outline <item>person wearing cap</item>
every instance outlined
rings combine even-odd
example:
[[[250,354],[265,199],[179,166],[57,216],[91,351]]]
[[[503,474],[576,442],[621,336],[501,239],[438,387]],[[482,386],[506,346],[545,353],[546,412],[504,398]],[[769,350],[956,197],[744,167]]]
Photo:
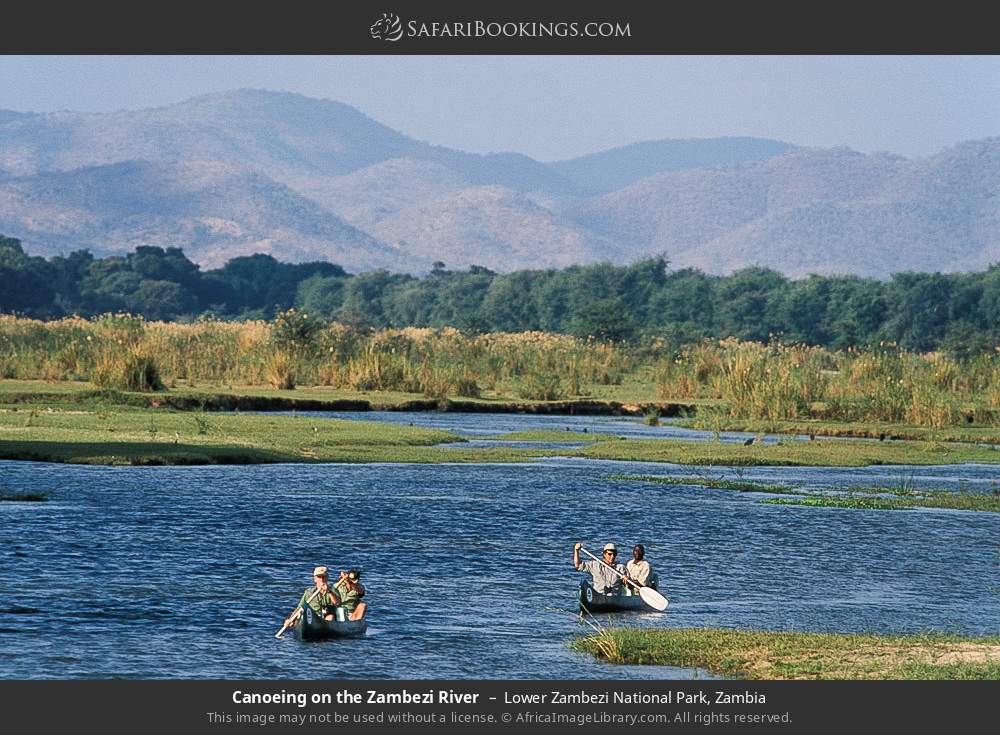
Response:
[[[632,549],[632,559],[627,562],[626,567],[626,571],[629,578],[633,583],[639,586],[648,586],[652,572],[650,564],[644,559],[645,551],[643,544],[635,544]]]
[[[340,577],[334,588],[340,599],[340,606],[347,612],[349,620],[359,620],[364,616],[366,609],[366,603],[360,599],[365,595],[365,590],[359,581],[361,575],[359,570],[353,568],[346,572],[341,572]]]
[[[313,573],[314,586],[306,589],[299,601],[296,610],[307,604],[317,615],[326,620],[333,620],[336,608],[340,601],[337,595],[330,587],[328,581],[328,569],[324,566],[317,566]]]
[[[574,545],[573,554],[574,567],[579,571],[588,572],[592,578],[592,587],[597,592],[605,594],[618,594],[621,590],[622,583],[620,577],[608,568],[609,566],[615,569],[623,575],[627,573],[624,566],[615,562],[617,555],[617,549],[614,543],[607,543],[603,549],[603,564],[595,560],[581,561],[579,552],[582,544],[578,542]]]

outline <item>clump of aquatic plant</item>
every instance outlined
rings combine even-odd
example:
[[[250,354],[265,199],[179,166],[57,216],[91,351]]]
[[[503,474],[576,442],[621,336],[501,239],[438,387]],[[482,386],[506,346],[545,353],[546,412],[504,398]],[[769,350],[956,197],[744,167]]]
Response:
[[[607,479],[619,481],[632,481],[671,485],[688,485],[719,489],[733,490],[740,492],[781,493],[800,492],[794,488],[783,485],[774,485],[742,480],[731,480],[699,476],[661,476],[614,474],[608,476]]]
[[[798,498],[771,498],[760,500],[760,504],[777,505],[789,505],[832,508],[843,508],[873,510],[905,510],[911,506],[896,500],[873,497],[844,497],[822,496],[810,496]]]
[[[749,679],[891,679],[1000,679],[1000,636],[976,637],[923,632],[907,635],[877,635],[869,633],[824,633],[706,628],[657,628],[619,628],[601,631],[614,640],[613,646],[601,641],[597,635],[581,636],[570,645],[611,663],[673,666],[706,670],[719,675]]]

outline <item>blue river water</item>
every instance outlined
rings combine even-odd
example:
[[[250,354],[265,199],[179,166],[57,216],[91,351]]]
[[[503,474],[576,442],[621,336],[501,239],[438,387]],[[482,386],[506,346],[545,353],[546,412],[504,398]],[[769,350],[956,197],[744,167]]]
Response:
[[[590,630],[577,616],[574,599],[579,576],[571,567],[571,544],[643,543],[671,605],[663,612],[613,618],[634,626],[723,626],[781,630],[905,632],[927,630],[996,635],[1000,629],[1000,515],[946,510],[871,511],[762,505],[758,494],[608,480],[611,473],[679,474],[677,466],[573,459],[545,459],[518,465],[300,465],[112,468],[0,461],[0,489],[50,493],[46,503],[0,503],[0,678],[144,677],[225,678],[675,678],[706,675],[689,669],[608,666],[569,649],[569,640]],[[307,643],[273,636],[305,587],[316,564],[361,568],[371,607],[368,637],[362,640]],[[1000,476],[997,466],[963,465],[942,467],[754,468],[738,473],[745,478],[833,487],[877,483],[990,491]],[[365,413],[340,416],[447,428],[472,437],[535,428],[667,436],[687,435],[681,430],[608,417]],[[708,474],[733,477],[735,471],[713,468]]]

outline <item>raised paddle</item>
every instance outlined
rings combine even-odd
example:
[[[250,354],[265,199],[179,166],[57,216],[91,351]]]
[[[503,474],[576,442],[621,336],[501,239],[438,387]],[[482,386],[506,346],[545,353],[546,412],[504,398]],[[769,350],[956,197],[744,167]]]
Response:
[[[668,600],[661,594],[651,587],[643,586],[638,586],[638,591],[641,598],[648,605],[656,610],[661,611],[665,610],[668,604]],[[627,583],[637,586],[625,575],[593,554],[581,545],[580,550],[609,569],[624,580]]]
[[[300,605],[286,620],[282,627],[275,635],[276,638],[280,638],[288,627],[294,623],[301,614],[302,610]],[[307,604],[313,600],[320,591],[318,587],[306,601]]]

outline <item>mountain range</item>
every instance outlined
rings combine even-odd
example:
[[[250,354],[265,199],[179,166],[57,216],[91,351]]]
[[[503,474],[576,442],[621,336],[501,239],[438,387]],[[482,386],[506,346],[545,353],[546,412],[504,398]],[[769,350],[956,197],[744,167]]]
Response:
[[[124,252],[138,245],[181,246],[194,261],[211,268],[234,256],[263,251],[285,261],[329,260],[355,272],[377,268],[421,273],[440,260],[452,269],[478,265],[501,271],[606,261],[624,263],[663,253],[674,267],[693,267],[720,274],[751,265],[768,266],[791,276],[843,273],[883,277],[902,270],[943,271],[975,270],[1000,261],[1000,138],[970,141],[923,159],[801,147],[759,137],[645,141],[565,161],[541,162],[517,153],[473,154],[415,140],[342,103],[277,92],[240,90],[197,97],[167,107],[106,113],[61,112],[40,114],[0,110],[0,233],[21,239],[29,253],[49,255],[87,247],[98,256]]]

